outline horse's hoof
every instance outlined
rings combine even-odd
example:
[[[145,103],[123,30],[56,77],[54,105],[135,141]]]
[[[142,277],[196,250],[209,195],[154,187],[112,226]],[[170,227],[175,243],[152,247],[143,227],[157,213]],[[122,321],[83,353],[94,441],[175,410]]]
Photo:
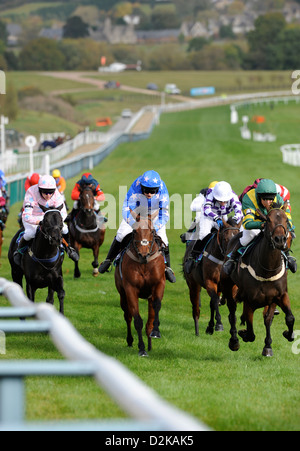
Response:
[[[238,351],[240,347],[239,340],[230,340],[229,342],[229,346],[230,350],[236,352],[234,351]]]
[[[139,351],[139,357],[149,357],[146,351],[144,349],[143,351]]]
[[[268,357],[272,357],[273,355],[273,353],[272,348],[264,348],[262,354],[264,356]]]
[[[206,330],[206,334],[211,335],[213,335],[214,331],[213,327],[207,326]]]
[[[215,331],[224,331],[224,328],[221,322],[220,324],[216,324],[215,329]]]
[[[294,341],[294,333],[290,334],[289,331],[284,331],[283,334],[284,338],[285,338],[290,342]]]
[[[156,331],[154,330],[153,329],[150,335],[151,338],[161,338],[161,335],[159,330]]]
[[[99,272],[97,268],[96,267],[93,271],[93,277],[97,277],[99,274]]]

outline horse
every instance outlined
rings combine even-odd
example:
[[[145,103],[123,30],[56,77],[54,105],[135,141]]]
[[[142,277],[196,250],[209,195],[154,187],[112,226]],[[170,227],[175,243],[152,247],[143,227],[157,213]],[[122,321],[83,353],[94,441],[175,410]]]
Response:
[[[15,264],[13,256],[14,252],[17,248],[17,241],[24,228],[18,231],[12,239],[9,250],[8,255],[11,267],[11,272],[13,281],[23,287],[22,280],[25,275],[27,296],[33,303],[35,299],[35,293],[37,289],[48,287],[48,294],[46,302],[54,305],[54,292],[56,292],[59,300],[60,309],[60,313],[64,315],[64,301],[65,293],[63,285],[62,265],[64,258],[64,252],[62,246],[62,235],[63,221],[59,209],[47,209],[41,206],[45,212],[44,217],[40,224],[35,237],[27,252],[23,255],[22,260],[21,267]]]
[[[195,334],[199,337],[199,322],[201,302],[201,288],[205,288],[210,298],[210,305],[211,315],[210,320],[206,329],[206,333],[211,335],[216,331],[224,331],[219,310],[220,294],[220,274],[223,262],[225,257],[228,244],[232,237],[239,232],[240,225],[235,222],[233,218],[229,218],[227,223],[223,219],[223,227],[217,231],[213,232],[206,241],[206,244],[202,252],[202,258],[194,267],[190,274],[186,274],[185,265],[183,262],[183,274],[189,289],[189,294],[192,305],[192,311],[195,327]],[[184,258],[184,262],[188,259],[193,248],[194,242],[190,242],[187,246]],[[216,321],[216,326],[214,322],[214,314]]]
[[[121,258],[118,266],[115,271],[115,284],[120,296],[120,301],[121,307],[124,313],[124,318],[127,324],[127,345],[132,348],[133,338],[131,331],[131,327],[132,317],[134,320],[134,325],[138,335],[138,340],[139,356],[148,357],[142,335],[143,321],[139,312],[139,298],[148,300],[148,320],[146,326],[146,334],[148,338],[148,351],[152,350],[152,338],[161,338],[159,327],[159,313],[164,293],[166,280],[165,273],[165,264],[164,257],[161,251],[161,239],[156,235],[153,225],[153,221],[156,214],[145,217],[137,216],[132,210],[131,213],[136,221],[133,227],[133,232],[130,242]]]
[[[7,220],[8,216],[8,211],[5,206],[6,205],[0,206],[0,258],[1,256],[3,240],[3,232],[5,228],[5,224]]]
[[[293,327],[295,319],[292,313],[288,294],[286,260],[285,252],[289,250],[292,238],[289,232],[289,224],[285,209],[272,208],[265,217],[260,211],[256,211],[265,222],[264,229],[257,240],[248,249],[240,259],[236,267],[230,276],[226,275],[224,271],[221,272],[221,283],[223,294],[226,298],[229,311],[230,332],[231,336],[228,347],[233,351],[237,351],[240,347],[236,328],[236,308],[237,302],[243,302],[242,325],[246,322],[247,328],[237,332],[244,342],[253,342],[255,338],[253,327],[253,316],[255,309],[264,308],[263,314],[266,331],[265,345],[262,352],[262,356],[273,356],[271,344],[272,342],[270,330],[276,306],[280,307],[285,314],[285,319],[288,330],[283,332],[283,336],[290,342],[294,340]],[[231,242],[229,246],[229,250],[235,245]]]
[[[81,247],[85,248],[92,249],[94,259],[92,263],[94,276],[98,276],[98,268],[99,264],[98,259],[100,246],[103,244],[105,235],[105,227],[104,222],[106,218],[104,218],[102,223],[98,225],[99,219],[97,214],[94,210],[94,197],[92,189],[89,187],[85,187],[80,194],[79,203],[80,205],[78,214],[74,217],[73,221],[69,223],[70,240],[71,246],[75,248],[79,254]],[[75,262],[74,274],[74,278],[80,278],[81,274],[78,262]]]

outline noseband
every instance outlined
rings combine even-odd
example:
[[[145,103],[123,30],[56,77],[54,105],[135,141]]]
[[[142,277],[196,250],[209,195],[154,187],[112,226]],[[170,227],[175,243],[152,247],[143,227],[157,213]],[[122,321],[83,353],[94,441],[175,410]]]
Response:
[[[154,252],[153,253],[153,248],[155,243],[155,239],[154,237],[155,233],[154,229],[151,233],[152,233],[152,240],[150,241],[146,240],[148,239],[136,240],[133,238],[132,242],[134,250],[138,256],[140,262],[142,263],[146,263],[150,260],[148,259],[154,255],[155,255],[156,251]],[[146,255],[142,255],[140,251],[139,250],[139,246],[143,246],[143,247],[151,245],[149,251]]]

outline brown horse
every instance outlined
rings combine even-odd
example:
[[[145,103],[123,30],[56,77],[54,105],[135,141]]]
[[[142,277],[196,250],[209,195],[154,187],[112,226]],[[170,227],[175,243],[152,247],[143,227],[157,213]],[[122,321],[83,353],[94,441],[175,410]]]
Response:
[[[238,233],[240,225],[235,222],[231,217],[227,223],[223,220],[223,228],[213,233],[205,248],[200,262],[196,264],[190,274],[186,273],[184,263],[183,266],[183,271],[185,279],[189,288],[189,292],[195,326],[195,332],[198,337],[199,333],[199,322],[201,302],[201,287],[205,288],[210,298],[210,304],[211,316],[206,331],[207,334],[214,334],[214,313],[216,321],[215,331],[222,331],[223,327],[219,310],[220,294],[220,274],[223,262],[225,257],[228,244],[232,237]],[[184,262],[188,259],[193,246],[193,241],[187,247],[184,258]]]
[[[134,325],[138,335],[138,340],[139,356],[148,356],[142,336],[143,322],[139,312],[139,298],[148,300],[148,320],[146,326],[146,332],[148,339],[148,352],[152,347],[151,338],[160,338],[159,323],[159,313],[164,292],[166,279],[165,276],[165,265],[164,258],[160,250],[161,245],[160,240],[156,235],[153,225],[154,215],[142,218],[131,212],[136,221],[133,230],[132,239],[120,261],[119,265],[115,271],[115,283],[120,296],[121,307],[124,312],[124,317],[127,324],[127,340],[128,346],[132,346],[133,340],[131,329],[132,317],[134,320]]]
[[[102,220],[94,210],[94,196],[90,187],[86,187],[81,192],[79,200],[80,205],[78,214],[74,217],[73,221],[69,224],[70,238],[71,246],[75,248],[79,252],[82,247],[85,248],[92,249],[94,259],[92,263],[94,276],[98,276],[98,268],[99,264],[98,259],[99,253],[99,249],[104,240],[105,232],[105,218]],[[79,278],[81,275],[78,262],[75,262],[74,275],[75,278]],[[100,219],[101,223],[98,223]]]
[[[274,208],[270,210],[267,216],[262,217],[265,221],[264,231],[254,245],[243,255],[231,276],[227,276],[223,270],[221,274],[221,284],[223,293],[227,300],[229,312],[230,331],[231,337],[228,345],[232,351],[237,351],[239,347],[236,326],[236,302],[243,302],[242,322],[246,321],[247,329],[237,332],[245,342],[253,342],[255,338],[253,327],[253,314],[256,309],[265,307],[264,312],[264,322],[266,329],[265,345],[262,352],[262,356],[273,356],[271,345],[272,341],[270,331],[275,309],[277,305],[284,311],[288,330],[282,334],[289,341],[293,341],[293,333],[294,317],[291,311],[290,299],[288,294],[287,281],[286,258],[284,253],[290,248],[291,240],[287,215],[283,209]]]

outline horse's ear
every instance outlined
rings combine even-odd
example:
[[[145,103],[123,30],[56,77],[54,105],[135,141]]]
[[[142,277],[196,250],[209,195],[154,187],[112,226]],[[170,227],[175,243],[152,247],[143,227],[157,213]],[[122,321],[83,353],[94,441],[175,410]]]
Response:
[[[39,205],[39,206],[44,213],[48,210],[48,208],[40,204]]]
[[[61,206],[56,207],[57,210],[61,211],[64,205],[64,204],[59,205]]]
[[[136,213],[135,211],[130,208],[130,212],[132,216],[136,222],[139,222],[141,217],[140,213]]]
[[[159,213],[159,210],[155,211],[152,215],[149,215],[150,218],[152,222],[156,219]]]
[[[283,211],[284,210],[286,212],[288,205],[288,203],[289,202],[285,201],[283,206],[281,207]]]

